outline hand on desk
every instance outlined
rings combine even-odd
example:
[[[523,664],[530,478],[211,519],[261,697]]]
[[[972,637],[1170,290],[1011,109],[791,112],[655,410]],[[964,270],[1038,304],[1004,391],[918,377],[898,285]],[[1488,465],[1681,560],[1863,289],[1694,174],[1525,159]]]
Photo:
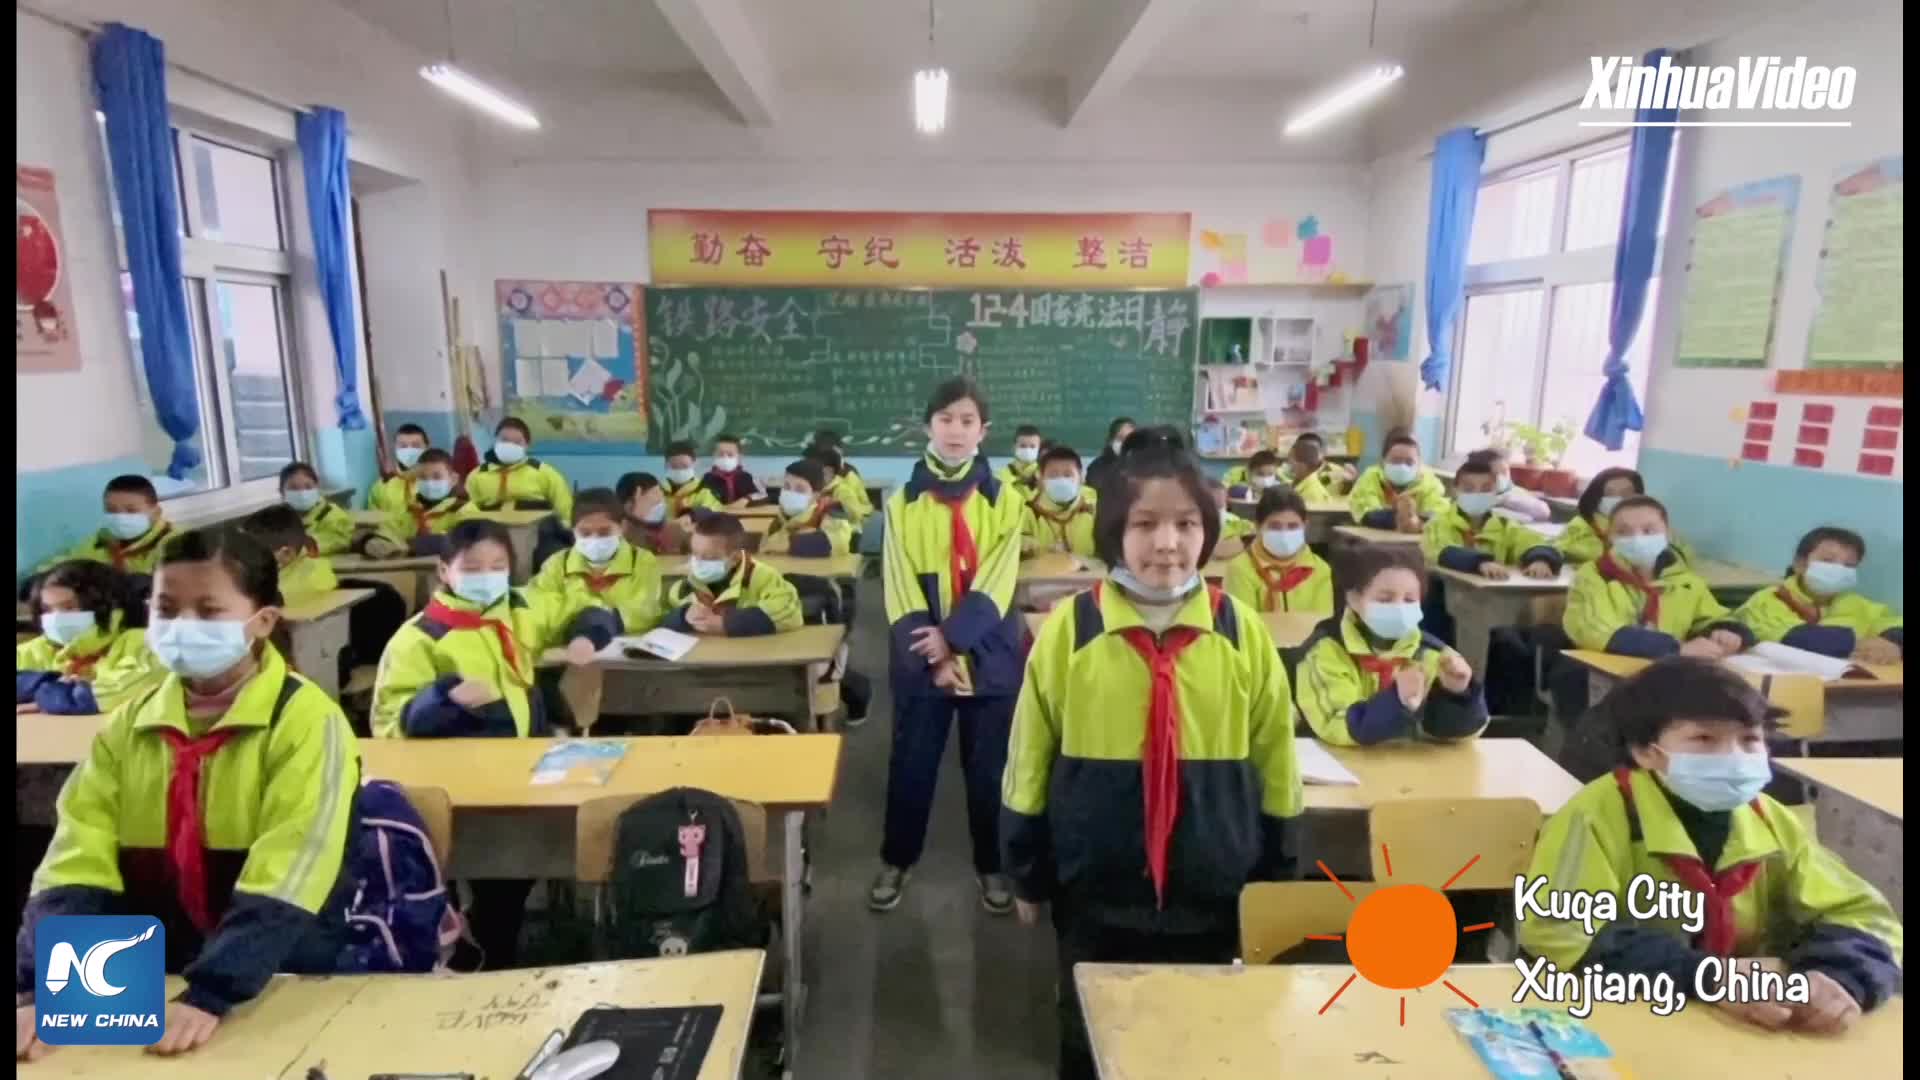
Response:
[[[25,702],[17,704],[16,711],[16,715],[21,715],[39,712],[36,702]]]
[[[1679,651],[1680,655],[1710,659],[1720,659],[1726,654],[1718,642],[1709,637],[1704,637],[1690,640],[1682,644]]]
[[[1709,632],[1708,638],[1721,647],[1723,656],[1731,656],[1739,653],[1744,647],[1744,642],[1739,635],[1729,630],[1717,629]]]
[[[598,652],[591,640],[585,637],[576,637],[568,643],[565,650],[567,663],[575,667],[590,665]]]
[[[498,690],[486,681],[477,679],[464,679],[449,692],[449,699],[464,709],[475,710],[502,699]]]
[[[1439,667],[1439,680],[1445,689],[1454,694],[1463,693],[1471,683],[1472,673],[1471,667],[1462,655],[1456,652],[1448,651],[1444,656]]]
[[[715,636],[726,636],[724,616],[711,607],[695,602],[689,606],[687,617],[688,624],[699,634]]]
[[[1860,640],[1850,658],[1856,662],[1865,664],[1886,665],[1899,664],[1903,658],[1901,648],[1883,637],[1876,636]]]
[[[197,1008],[176,1001],[168,1003],[164,1024],[164,1034],[159,1042],[147,1048],[147,1052],[163,1056],[169,1056],[186,1053],[203,1045],[211,1038],[220,1023],[220,1018]]]
[[[1418,533],[1422,531],[1423,525],[1416,501],[1411,494],[1396,497],[1394,504],[1395,522],[1395,530],[1404,533]]]
[[[1477,571],[1479,576],[1496,581],[1503,581],[1509,579],[1512,574],[1512,568],[1494,561],[1490,560],[1480,564]]]
[[[1423,702],[1428,688],[1428,682],[1425,672],[1419,668],[1410,666],[1399,670],[1394,677],[1395,688],[1402,703],[1409,711],[1417,710]]]
[[[1804,1005],[1792,1006],[1792,1026],[1797,1030],[1821,1034],[1837,1035],[1843,1033],[1859,1019],[1862,1013],[1859,1003],[1831,977],[1820,971],[1804,972],[1808,980],[1809,1001]]]

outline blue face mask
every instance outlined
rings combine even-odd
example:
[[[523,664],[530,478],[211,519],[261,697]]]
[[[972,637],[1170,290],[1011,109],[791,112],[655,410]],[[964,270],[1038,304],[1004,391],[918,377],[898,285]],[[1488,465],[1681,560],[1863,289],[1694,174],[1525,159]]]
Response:
[[[321,503],[321,494],[318,489],[307,488],[303,489],[288,489],[283,496],[284,500],[289,507],[303,514],[312,510]]]
[[[1597,508],[1599,515],[1610,517],[1624,497],[1620,496],[1603,496],[1598,500]]]
[[[398,448],[393,452],[397,462],[402,469],[411,469],[417,464],[421,456],[425,452],[425,448],[408,446]]]
[[[1301,550],[1306,544],[1306,533],[1304,529],[1268,529],[1261,532],[1262,545],[1273,555],[1280,558],[1290,558]]]
[[[1360,613],[1362,621],[1369,631],[1383,640],[1396,641],[1419,628],[1422,620],[1422,606],[1417,602],[1369,602]]]
[[[1016,446],[1013,451],[1013,455],[1016,460],[1024,464],[1031,464],[1037,461],[1040,453],[1039,448],[1034,446]]]
[[[676,485],[682,485],[692,480],[695,474],[692,466],[686,467],[671,467],[666,470],[667,480]]]
[[[1707,811],[1728,811],[1752,801],[1772,779],[1769,757],[1763,752],[1754,753],[1738,752],[1701,754],[1666,751],[1669,764],[1661,779],[1670,792],[1697,808]]]
[[[1803,577],[1807,588],[1817,595],[1830,596],[1853,590],[1856,586],[1858,574],[1857,568],[1838,563],[1825,561],[1809,561]]]
[[[436,503],[446,498],[451,494],[453,486],[451,480],[427,479],[421,479],[417,485],[418,494],[430,502]]]
[[[1150,604],[1169,604],[1180,600],[1189,595],[1202,584],[1202,578],[1197,572],[1181,585],[1173,589],[1163,589],[1148,585],[1141,581],[1125,566],[1117,566],[1110,573],[1111,579],[1124,590],[1143,602]]]
[[[151,620],[145,638],[150,649],[166,669],[186,678],[207,679],[227,672],[246,659],[252,647],[246,628],[246,620],[156,619]]]
[[[1612,547],[1632,564],[1645,568],[1652,568],[1660,556],[1668,549],[1669,541],[1665,534],[1640,534],[1626,537],[1617,537],[1612,540]]]
[[[1388,463],[1383,466],[1383,472],[1387,480],[1396,488],[1404,488],[1414,483],[1420,474],[1418,465],[1395,463]]]
[[[528,449],[520,444],[506,441],[497,441],[493,448],[493,454],[502,464],[511,465],[517,464],[526,459]]]
[[[1056,477],[1046,478],[1043,485],[1047,497],[1056,504],[1065,505],[1071,504],[1079,497],[1081,485],[1077,477]]]
[[[115,538],[122,541],[131,541],[145,534],[152,526],[152,519],[146,513],[119,513],[107,512],[104,518],[106,531]]]
[[[463,572],[451,584],[452,591],[460,598],[483,608],[490,607],[507,594],[510,588],[510,575],[507,571],[485,572]]]
[[[779,504],[782,511],[787,517],[797,517],[807,512],[814,505],[814,496],[810,493],[806,493],[789,490],[782,490],[779,496]]]
[[[576,536],[574,547],[592,564],[599,565],[609,562],[617,553],[621,540],[619,536],[581,536]]]
[[[712,560],[695,557],[690,559],[689,576],[695,581],[704,585],[713,585],[725,579],[730,571],[729,560],[725,559]]]
[[[1457,503],[1462,512],[1473,518],[1484,516],[1492,510],[1499,497],[1494,493],[1476,492],[1463,492],[1456,495]]]
[[[649,507],[643,514],[640,520],[644,523],[650,525],[659,525],[666,521],[668,508],[664,499]]]
[[[93,611],[47,611],[40,616],[40,626],[48,639],[61,646],[69,645],[95,630],[98,624]]]

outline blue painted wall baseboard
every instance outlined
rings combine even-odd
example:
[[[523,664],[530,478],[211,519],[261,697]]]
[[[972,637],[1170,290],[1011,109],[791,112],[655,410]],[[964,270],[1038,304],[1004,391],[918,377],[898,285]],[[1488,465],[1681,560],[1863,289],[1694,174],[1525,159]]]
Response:
[[[16,473],[16,581],[23,580],[38,564],[74,546],[101,526],[102,493],[107,482],[119,474],[147,474],[151,468],[142,458],[128,457],[50,470]]]

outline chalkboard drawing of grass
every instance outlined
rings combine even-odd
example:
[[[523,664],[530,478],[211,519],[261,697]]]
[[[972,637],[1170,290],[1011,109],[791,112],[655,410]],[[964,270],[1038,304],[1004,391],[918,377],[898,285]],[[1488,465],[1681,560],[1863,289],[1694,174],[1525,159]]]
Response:
[[[653,337],[649,339],[649,353],[655,366],[655,377],[649,394],[650,432],[657,433],[658,445],[679,440],[690,440],[704,446],[725,430],[727,411],[724,405],[716,404],[709,408],[705,400],[706,384],[698,352],[687,352],[684,357],[676,356],[663,338]]]

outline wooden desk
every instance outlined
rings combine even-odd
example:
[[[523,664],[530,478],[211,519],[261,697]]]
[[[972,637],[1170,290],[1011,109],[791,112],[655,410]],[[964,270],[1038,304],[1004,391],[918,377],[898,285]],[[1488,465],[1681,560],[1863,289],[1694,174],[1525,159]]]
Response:
[[[1262,613],[1262,618],[1274,639],[1277,647],[1284,649],[1298,646],[1306,640],[1315,626],[1323,620],[1323,616],[1281,612]],[[1050,612],[1031,612],[1024,615],[1027,632],[1035,638]]]
[[[1824,682],[1824,722],[1819,731],[1800,737],[1801,744],[1904,739],[1903,693],[1904,689],[1903,665],[1869,666],[1873,679],[1843,679]],[[1615,685],[1649,666],[1648,660],[1585,650],[1570,650],[1562,654],[1588,669],[1589,703],[1599,703]]]
[[[1532,625],[1538,623],[1558,623],[1564,611],[1564,596],[1573,583],[1573,570],[1564,568],[1554,579],[1533,579],[1516,570],[1507,579],[1498,581],[1446,568],[1431,568],[1432,576],[1444,580],[1444,598],[1447,611],[1455,621],[1456,648],[1467,660],[1477,677],[1484,679],[1491,631],[1496,627]]]
[[[481,1077],[516,1077],[552,1029],[570,1030],[582,1012],[605,1002],[632,1007],[720,1004],[720,1023],[698,1074],[699,1080],[732,1080],[740,1075],[765,952],[742,950],[658,960],[639,960],[446,976],[390,975],[275,978],[263,994],[228,1017],[207,1045],[181,1058],[156,1058],[135,1047],[62,1047],[31,1067],[35,1077],[142,1080],[171,1077],[307,1080],[310,1069],[323,1069],[325,1076],[355,1080],[379,1073],[439,1073],[455,1069]],[[170,978],[169,997],[185,984]]]
[[[1446,1010],[1469,1006],[1438,983],[1414,992],[1387,990],[1357,978],[1323,1014],[1321,1010],[1355,971],[1347,965],[1276,965],[1242,968],[1228,966],[1080,964],[1075,971],[1102,1080],[1235,1080],[1276,1075],[1483,1080],[1492,1075],[1447,1020]],[[1698,1001],[1668,1017],[1653,1016],[1646,1003],[1597,1004],[1586,1022],[1634,1076],[1644,1078],[1738,1076],[1743,1080],[1786,1080],[1817,1076],[1889,1076],[1903,1058],[1904,998],[1896,997],[1843,1036],[1830,1038],[1766,1032],[1733,1022]],[[1564,1007],[1530,998],[1516,1006],[1511,999],[1523,982],[1513,965],[1456,965],[1444,978],[1485,1008]],[[1405,1025],[1396,1024],[1398,1001],[1406,998]]]
[[[1352,524],[1341,524],[1333,526],[1333,532],[1338,540],[1358,544],[1419,544],[1422,533],[1406,533],[1393,530],[1378,529]]]
[[[825,578],[840,582],[856,582],[863,568],[864,556],[856,552],[828,557],[800,557],[789,555],[753,555],[754,560],[776,569],[784,576],[809,576]],[[656,557],[663,581],[685,577],[690,560],[688,555],[662,555]]]
[[[1579,791],[1582,785],[1527,740],[1495,738],[1445,743],[1396,743],[1365,748],[1326,746],[1327,750],[1362,781],[1358,786],[1306,785],[1305,798],[1308,811],[1335,810],[1365,811],[1381,801],[1405,799],[1467,799],[1528,798],[1540,806],[1543,816],[1556,812]]]
[[[1880,890],[1903,919],[1904,834],[1903,830],[1904,763],[1903,759],[1783,758],[1774,759],[1779,769],[1805,779],[1810,786],[1819,842],[1839,855],[1851,868]]]
[[[516,585],[525,584],[532,576],[535,569],[534,560],[540,523],[553,516],[552,510],[498,510],[481,512],[479,516],[495,521],[506,527],[512,544],[513,557],[511,582]]]
[[[391,585],[406,602],[409,615],[423,607],[438,587],[438,569],[441,563],[437,556],[405,556],[389,559],[373,559],[358,555],[345,554],[332,556],[331,561],[337,577],[378,581]]]
[[[716,698],[727,698],[738,712],[781,717],[802,731],[813,727],[813,685],[818,666],[832,663],[845,637],[845,627],[814,625],[783,633],[747,638],[702,638],[697,646],[679,661],[670,662],[654,659],[604,659],[568,674],[582,700],[599,702],[599,710],[624,714],[705,714]],[[564,652],[552,649],[543,660],[548,665],[564,663]]]
[[[1781,580],[1780,574],[1713,559],[1695,558],[1689,565],[1703,578],[1715,596],[1730,607],[1735,607],[1753,593],[1776,584]]]
[[[380,527],[391,516],[383,511],[368,509],[348,510],[349,517],[357,527],[370,529]]]
[[[289,661],[296,671],[314,683],[337,701],[339,694],[339,655],[348,642],[350,608],[374,595],[371,589],[337,589],[328,593],[286,606],[283,610],[289,641]]]

